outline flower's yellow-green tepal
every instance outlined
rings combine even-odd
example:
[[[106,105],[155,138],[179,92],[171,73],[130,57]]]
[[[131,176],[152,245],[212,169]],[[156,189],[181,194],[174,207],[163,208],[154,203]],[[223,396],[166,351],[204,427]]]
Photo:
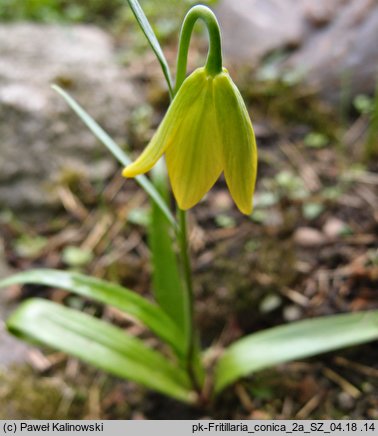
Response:
[[[123,176],[132,177],[150,170],[165,152],[168,171],[174,195],[180,208],[185,210],[195,205],[213,185],[223,170],[230,193],[240,211],[245,214],[252,213],[252,203],[257,167],[257,153],[253,128],[245,105],[240,93],[225,69],[215,75],[209,74],[205,68],[198,68],[183,83],[171,104],[164,118],[149,144],[137,160],[124,169]]]

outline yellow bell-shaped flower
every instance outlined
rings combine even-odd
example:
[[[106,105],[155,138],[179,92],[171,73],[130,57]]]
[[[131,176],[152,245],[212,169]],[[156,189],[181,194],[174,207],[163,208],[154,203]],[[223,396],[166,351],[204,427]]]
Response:
[[[180,208],[185,210],[194,207],[214,184],[223,171],[231,195],[240,211],[245,214],[252,213],[252,203],[257,167],[257,152],[253,128],[246,107],[238,89],[225,69],[220,73],[215,75],[209,74],[205,68],[198,68],[183,83],[171,104],[161,124],[148,145],[138,159],[123,170],[123,176],[132,177],[149,171],[165,152],[168,172],[174,195]]]

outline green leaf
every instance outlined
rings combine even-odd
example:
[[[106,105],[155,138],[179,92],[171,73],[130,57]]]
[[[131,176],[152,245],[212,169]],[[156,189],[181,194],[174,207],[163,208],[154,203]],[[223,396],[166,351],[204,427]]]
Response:
[[[378,145],[377,141],[378,133],[378,82],[377,80],[373,102],[372,113],[371,113],[369,126],[368,130],[367,139],[364,150],[364,158],[369,161],[369,160],[374,161],[372,160],[378,156]]]
[[[353,104],[355,108],[359,113],[364,114],[368,114],[372,112],[374,108],[374,104],[373,99],[369,96],[363,94],[359,94],[353,99]]]
[[[148,227],[149,226],[151,217],[150,216],[150,210],[145,208],[134,208],[128,213],[127,220],[129,223],[144,227]],[[164,216],[164,220],[166,221],[165,218]]]
[[[329,142],[329,138],[323,134],[319,132],[311,132],[305,136],[304,141],[304,145],[310,148],[324,148]]]
[[[153,289],[155,298],[160,306],[180,328],[184,333],[187,329],[187,325],[186,294],[183,289],[183,284],[181,280],[180,272],[172,239],[170,235],[170,227],[159,208],[152,203],[151,220],[149,227],[149,244],[152,256],[153,276]],[[161,159],[154,168],[152,173],[153,183],[164,199],[168,201],[169,195],[167,177],[164,163]]]
[[[131,160],[125,153],[113,140],[81,106],[66,92],[63,89],[56,85],[52,85],[52,87],[58,94],[62,96],[71,108],[92,132],[108,149],[113,155],[124,167],[131,163]],[[137,182],[157,205],[170,223],[174,226],[176,226],[176,221],[169,209],[169,208],[148,178],[144,175],[140,175],[135,178]]]
[[[273,328],[247,336],[237,341],[228,348],[218,362],[215,374],[215,392],[219,393],[222,389],[236,380],[251,373],[289,361],[307,357],[345,347],[359,344],[378,339],[378,311],[337,315],[296,322],[286,325]]]
[[[152,255],[153,275],[153,283],[154,295],[160,306],[171,318],[185,335],[185,342],[182,344],[187,351],[190,338],[190,322],[189,318],[191,310],[187,292],[185,290],[172,240],[167,223],[160,211],[156,206],[152,205],[151,216],[151,220],[149,228],[149,243]],[[167,200],[169,196],[166,169],[163,160],[160,160],[154,167],[152,171],[153,182],[163,197]],[[200,384],[204,384],[205,372],[199,350],[199,343],[196,343],[192,358],[197,378]],[[186,361],[187,355],[184,355],[183,364],[187,365]]]
[[[14,243],[14,248],[17,254],[22,257],[27,258],[32,258],[37,256],[41,254],[46,246],[47,246],[48,240],[47,238],[40,236],[30,236],[26,234],[22,234]]]
[[[324,210],[324,205],[321,203],[311,202],[307,202],[309,203],[304,203],[302,207],[302,211],[304,218],[308,219],[309,220],[313,220],[320,216],[321,214]]]
[[[62,258],[63,262],[72,267],[81,267],[89,264],[93,259],[94,255],[91,250],[71,245],[67,245],[64,249],[62,253]]]
[[[172,98],[173,92],[172,81],[168,64],[165,57],[160,45],[154,32],[145,14],[137,0],[127,0],[137,21],[141,28],[148,41],[158,60],[160,64],[168,86],[170,95]]]
[[[131,380],[185,402],[190,402],[192,398],[189,380],[184,371],[176,367],[158,352],[147,347],[143,342],[118,328],[93,317],[42,299],[30,299],[19,307],[8,320],[7,327],[14,334],[20,337],[41,343],[75,356],[95,366],[119,377]]]
[[[175,324],[159,307],[133,292],[119,285],[77,273],[48,269],[38,269],[20,273],[12,276],[4,280],[0,281],[0,288],[15,284],[22,284],[31,283],[60,288],[91,299],[116,307],[134,318],[149,328],[157,335],[171,345],[179,355],[183,355],[185,351],[184,335]]]

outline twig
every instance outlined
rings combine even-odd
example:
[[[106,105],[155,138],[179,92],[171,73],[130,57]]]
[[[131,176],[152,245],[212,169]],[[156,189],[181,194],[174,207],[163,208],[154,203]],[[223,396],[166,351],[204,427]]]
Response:
[[[343,367],[352,369],[360,373],[369,377],[373,377],[378,378],[378,369],[372,368],[362,364],[350,361],[342,357],[336,357],[334,360],[337,365],[343,366]]]
[[[240,401],[240,402],[246,411],[251,412],[253,409],[253,403],[250,397],[245,388],[242,384],[238,383],[235,386],[235,391]]]
[[[81,202],[72,192],[68,187],[62,186],[58,188],[57,192],[64,207],[67,211],[80,220],[84,220],[88,217],[89,213]]]
[[[294,167],[298,170],[301,177],[303,181],[306,186],[311,192],[315,192],[319,190],[322,185],[319,178],[312,165],[311,165],[304,159],[303,154],[299,153],[295,145],[287,142],[280,144],[280,147],[284,153],[292,163]]]
[[[323,370],[323,374],[331,380],[337,384],[347,393],[353,398],[357,398],[361,395],[361,391],[358,389],[347,380],[329,368],[324,368]]]
[[[317,394],[311,398],[297,413],[295,417],[295,418],[300,419],[306,419],[319,405],[322,397],[321,394]]]
[[[292,289],[284,287],[280,289],[280,292],[289,299],[296,304],[303,307],[308,307],[309,305],[309,299],[302,294]]]

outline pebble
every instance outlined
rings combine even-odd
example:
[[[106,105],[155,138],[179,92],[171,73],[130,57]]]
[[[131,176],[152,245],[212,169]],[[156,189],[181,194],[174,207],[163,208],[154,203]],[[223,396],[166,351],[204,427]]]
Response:
[[[302,316],[302,312],[300,308],[298,306],[294,305],[288,305],[290,306],[286,306],[283,310],[283,316],[286,321],[295,321],[299,320]]]
[[[340,235],[344,230],[346,227],[346,223],[341,220],[335,217],[332,217],[327,220],[322,229],[324,233],[327,237],[331,239],[335,239],[340,236]]]
[[[299,227],[294,233],[293,239],[296,244],[303,247],[309,248],[314,247],[318,247],[324,245],[327,241],[326,235],[320,231],[314,228],[310,227]]]
[[[341,392],[338,396],[337,400],[340,408],[343,410],[350,410],[354,407],[355,403],[355,401],[353,397],[347,393],[345,392]]]

